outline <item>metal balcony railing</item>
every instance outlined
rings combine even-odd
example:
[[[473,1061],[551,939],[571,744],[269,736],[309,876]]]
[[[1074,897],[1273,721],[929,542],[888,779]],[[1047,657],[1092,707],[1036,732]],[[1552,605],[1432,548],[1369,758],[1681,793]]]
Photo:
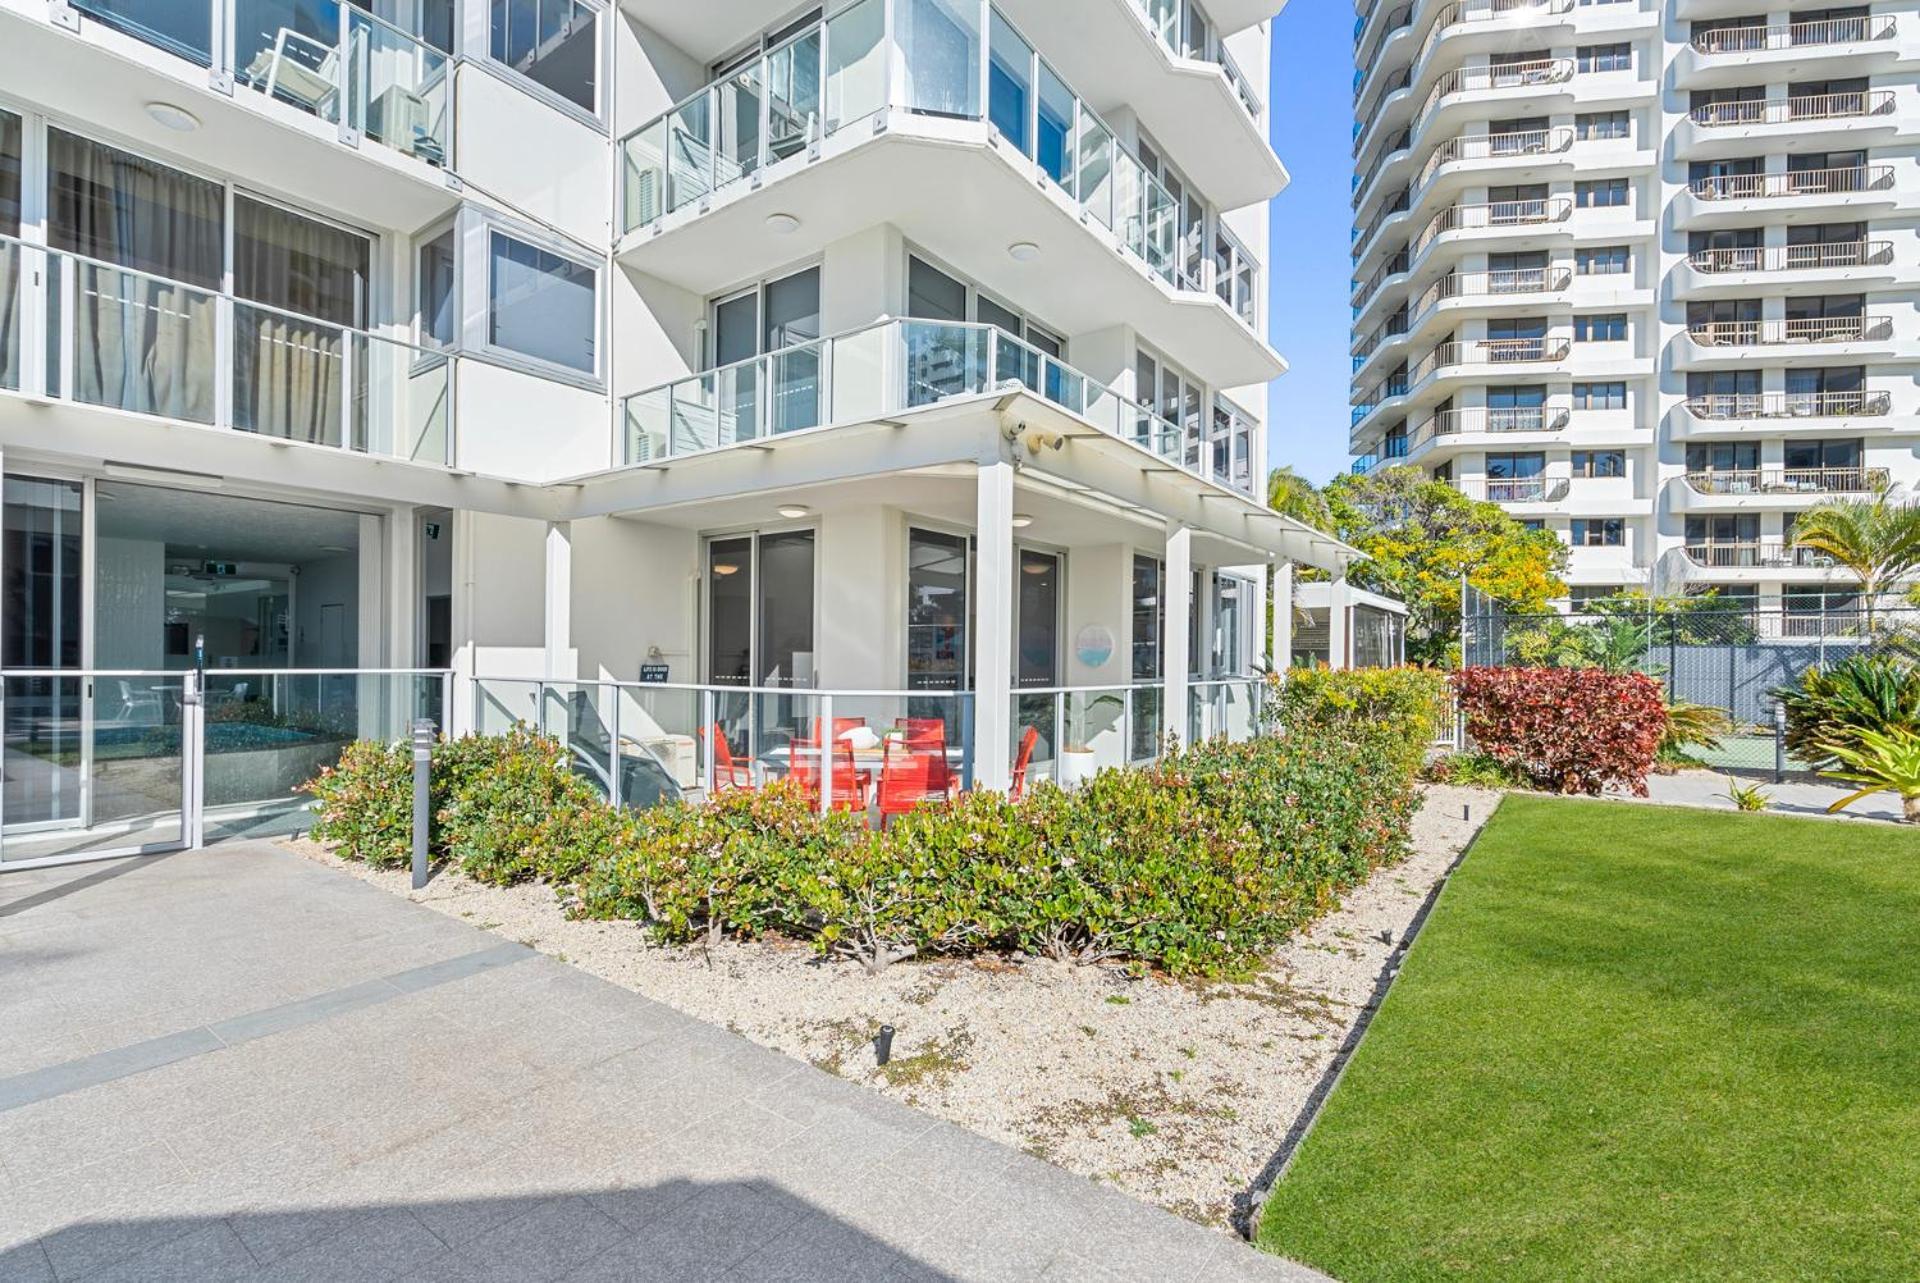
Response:
[[[1708,274],[1763,271],[1802,271],[1891,265],[1894,257],[1892,241],[1856,241],[1764,247],[1723,248],[1697,251],[1689,255],[1688,264],[1694,271]]]
[[[1376,270],[1365,283],[1357,283],[1352,299],[1352,307],[1356,313],[1363,310],[1390,277],[1408,271],[1410,266],[1410,256],[1407,248],[1403,247]]]
[[[634,393],[623,399],[620,456],[628,466],[704,453],[838,424],[864,423],[957,399],[1023,388],[1188,471],[1252,494],[1252,417],[1221,396],[1204,420],[1180,423],[1169,420],[992,325],[898,320],[790,347]]]
[[[1357,173],[1353,182],[1352,206],[1356,211],[1364,207],[1373,183],[1383,168],[1395,158],[1404,154],[1412,139],[1411,128],[1402,131],[1377,151],[1375,160],[1363,175]]]
[[[729,75],[696,92],[621,140],[622,231],[630,232],[683,209],[703,207],[715,194],[755,180],[770,166],[817,148],[821,141],[890,110],[987,123],[1077,203],[1088,220],[1106,229],[1171,287],[1190,291],[1219,291],[1215,256],[1207,253],[1210,217],[1191,219],[1185,205],[1122,144],[1120,137],[1006,22],[981,25],[991,36],[969,33],[960,49],[887,41],[889,13],[906,0],[855,0]],[[1025,89],[1000,89],[988,68],[1011,68]],[[1244,322],[1253,325],[1252,309],[1230,304]],[[1261,289],[1256,278],[1243,293],[1256,299]],[[1220,293],[1242,294],[1237,282]]]
[[[1566,268],[1539,267],[1491,271],[1454,273],[1443,277],[1422,294],[1414,310],[1416,315],[1426,313],[1444,302],[1459,299],[1559,292],[1567,289],[1571,282],[1571,270]]]
[[[1410,242],[1409,251],[1416,261],[1439,236],[1456,231],[1494,231],[1504,229],[1526,229],[1568,220],[1573,208],[1571,200],[1563,196],[1487,203],[1454,205],[1440,211]]]
[[[1416,443],[1439,437],[1483,433],[1556,433],[1565,429],[1570,421],[1570,412],[1563,407],[1531,406],[1527,407],[1480,407],[1441,411],[1419,427],[1412,436]]]
[[[456,354],[269,306],[236,295],[0,236],[0,389],[274,439],[435,465],[453,464]]]
[[[1472,480],[1455,480],[1454,487],[1469,498],[1498,503],[1553,503],[1566,499],[1570,486],[1569,478],[1534,476],[1517,478],[1491,478]]]
[[[1793,393],[1717,394],[1690,398],[1683,403],[1688,413],[1697,420],[1789,419],[1886,416],[1890,413],[1891,397],[1889,391],[1853,391]]]
[[[1749,175],[1716,175],[1693,180],[1688,189],[1697,198],[1704,200],[1751,199],[1843,194],[1888,190],[1893,186],[1893,166],[1882,164]]]
[[[1565,359],[1570,349],[1569,340],[1547,337],[1529,337],[1458,341],[1440,344],[1413,369],[1415,380],[1440,369],[1456,366],[1547,362]]]
[[[1408,333],[1408,317],[1402,313],[1391,318],[1354,345],[1352,355],[1355,371],[1364,365],[1367,359],[1385,343]]]
[[[1562,152],[1571,147],[1575,136],[1570,128],[1562,128],[1455,137],[1436,149],[1416,176],[1376,214],[1364,231],[1355,233],[1356,248],[1363,256],[1365,247],[1390,215],[1415,205],[1445,165],[1458,161],[1537,157]],[[1380,155],[1368,177],[1368,185],[1385,163],[1400,153],[1395,151]],[[1356,193],[1356,208],[1364,208],[1371,186],[1363,185]]]
[[[1132,0],[1133,4],[1162,46],[1174,57],[1192,59],[1217,65],[1251,117],[1258,118],[1262,109],[1261,101],[1227,49],[1215,23],[1186,21],[1186,9],[1197,8],[1193,0]]]
[[[1379,66],[1372,57],[1358,63],[1354,96],[1357,122],[1364,115],[1366,124],[1355,129],[1356,155],[1360,149],[1358,145],[1377,121],[1387,96],[1396,89],[1419,78],[1436,46],[1461,28],[1477,23],[1515,18],[1536,18],[1567,12],[1573,7],[1574,0],[1454,0],[1434,11],[1426,36],[1405,65],[1399,84],[1389,83],[1364,113],[1359,108],[1367,93],[1369,81]]]
[[[362,136],[437,167],[452,168],[452,84],[456,61],[449,51],[356,5],[330,0],[300,5],[252,0],[69,0],[72,9],[92,20],[209,69],[214,75],[305,111],[339,127],[343,135]],[[232,34],[216,41],[215,32]]]
[[[1703,31],[1692,36],[1691,45],[1696,52],[1710,55],[1733,54],[1891,40],[1896,32],[1896,19],[1890,15],[1860,15],[1794,23],[1780,26],[1758,25]]]
[[[1708,569],[1825,569],[1834,566],[1832,559],[1824,554],[1780,541],[1707,541],[1685,544],[1684,555],[1696,565]]]
[[[1765,346],[1849,342],[1884,342],[1892,337],[1892,317],[1884,315],[1799,318],[1795,319],[1716,322],[1689,327],[1688,336],[1695,345],[1709,347]]]
[[[1364,32],[1366,20],[1362,19],[1356,37],[1355,69],[1353,80],[1353,99],[1356,105],[1364,95],[1367,81],[1378,67],[1379,54],[1387,41],[1395,34],[1411,25],[1413,5],[1401,4],[1391,10],[1378,33],[1363,52],[1358,48],[1357,37]]]
[[[1709,496],[1812,496],[1838,494],[1873,494],[1884,490],[1890,482],[1889,469],[1876,467],[1843,467],[1838,468],[1782,469],[1747,469],[1690,471],[1685,476],[1686,485],[1697,494]]]
[[[1712,103],[1693,108],[1688,117],[1694,124],[1708,128],[1780,124],[1812,121],[1849,119],[1891,114],[1894,108],[1894,93],[1890,90],[1868,90],[1793,97],[1782,99]]]

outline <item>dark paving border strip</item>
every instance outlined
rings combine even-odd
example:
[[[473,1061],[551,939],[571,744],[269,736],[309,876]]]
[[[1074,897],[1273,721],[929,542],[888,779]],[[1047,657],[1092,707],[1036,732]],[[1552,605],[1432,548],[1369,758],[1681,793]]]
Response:
[[[262,1010],[0,1079],[0,1113],[250,1041],[294,1029],[535,957],[537,952],[522,945],[506,943]]]

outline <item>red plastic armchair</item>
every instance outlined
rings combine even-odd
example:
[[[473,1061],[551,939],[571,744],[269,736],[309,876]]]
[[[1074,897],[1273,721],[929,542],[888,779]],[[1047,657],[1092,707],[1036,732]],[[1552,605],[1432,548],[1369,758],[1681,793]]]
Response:
[[[752,790],[755,786],[749,759],[735,757],[720,726],[716,723],[707,730],[712,742],[714,759],[712,788],[714,792]]]
[[[1038,733],[1037,728],[1028,726],[1022,736],[1012,770],[1010,793],[1010,798],[1017,801],[1024,795],[1031,761],[1037,743]]]
[[[857,768],[851,746],[834,741],[830,747],[833,757],[832,809],[863,812],[867,804],[867,794],[872,782],[871,773]],[[805,792],[817,800],[821,791],[820,721],[816,718],[813,739],[797,737],[790,744],[790,778],[799,784]]]
[[[945,803],[950,798],[954,782],[948,765],[944,743],[930,745],[889,739],[883,759],[878,801],[881,826],[885,828],[892,816],[909,812],[925,805]]]

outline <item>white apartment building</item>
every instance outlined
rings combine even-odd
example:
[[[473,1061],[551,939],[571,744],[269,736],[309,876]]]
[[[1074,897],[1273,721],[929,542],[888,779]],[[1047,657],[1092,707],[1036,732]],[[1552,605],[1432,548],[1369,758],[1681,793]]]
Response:
[[[1789,611],[1850,601],[1834,570],[1791,546],[1795,516],[1821,500],[1920,480],[1914,447],[1919,426],[1920,170],[1916,170],[1920,13],[1911,2],[1789,7],[1738,0],[1385,0],[1360,6],[1356,25],[1352,447],[1357,469],[1414,464],[1567,539],[1575,603],[1627,588],[1778,598]]]
[[[340,709],[361,733],[390,734],[422,711],[459,730],[526,715],[570,736],[618,792],[639,754],[691,794],[738,758],[776,771],[821,724],[935,721],[967,782],[1005,787],[1034,729],[1033,769],[1069,751],[1110,762],[1150,755],[1162,736],[1243,726],[1272,608],[1285,655],[1292,563],[1340,570],[1355,553],[1264,508],[1264,386],[1286,368],[1266,338],[1267,204],[1288,178],[1267,139],[1268,31],[1281,0],[0,0],[0,446],[6,750],[0,857],[16,861],[194,840],[224,813],[248,819],[338,753]]]

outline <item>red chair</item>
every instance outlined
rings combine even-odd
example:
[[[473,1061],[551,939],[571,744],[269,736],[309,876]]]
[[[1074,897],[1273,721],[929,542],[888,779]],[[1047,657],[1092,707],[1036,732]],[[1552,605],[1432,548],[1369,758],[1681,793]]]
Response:
[[[1037,743],[1038,733],[1036,728],[1030,726],[1024,731],[1013,766],[1009,798],[1018,801],[1024,794],[1031,760]]]
[[[943,743],[928,745],[890,739],[886,746],[878,795],[878,806],[882,828],[886,828],[891,816],[906,813],[928,804],[943,804],[950,799],[954,784]]]
[[[870,772],[858,769],[850,745],[834,742],[830,747],[833,757],[832,809],[864,812],[867,804],[867,794],[872,782]],[[820,721],[816,718],[814,739],[796,737],[790,744],[790,778],[801,786],[806,793],[817,800],[821,792]]]
[[[834,740],[839,741],[847,732],[867,726],[866,717],[834,717],[832,723]]]
[[[907,747],[913,748],[938,746],[944,754],[945,742],[945,722],[943,718],[919,718],[907,717],[903,722]]]
[[[750,760],[735,757],[720,726],[716,723],[705,733],[711,735],[714,758],[712,789],[716,793],[727,791],[750,791],[755,787]]]

